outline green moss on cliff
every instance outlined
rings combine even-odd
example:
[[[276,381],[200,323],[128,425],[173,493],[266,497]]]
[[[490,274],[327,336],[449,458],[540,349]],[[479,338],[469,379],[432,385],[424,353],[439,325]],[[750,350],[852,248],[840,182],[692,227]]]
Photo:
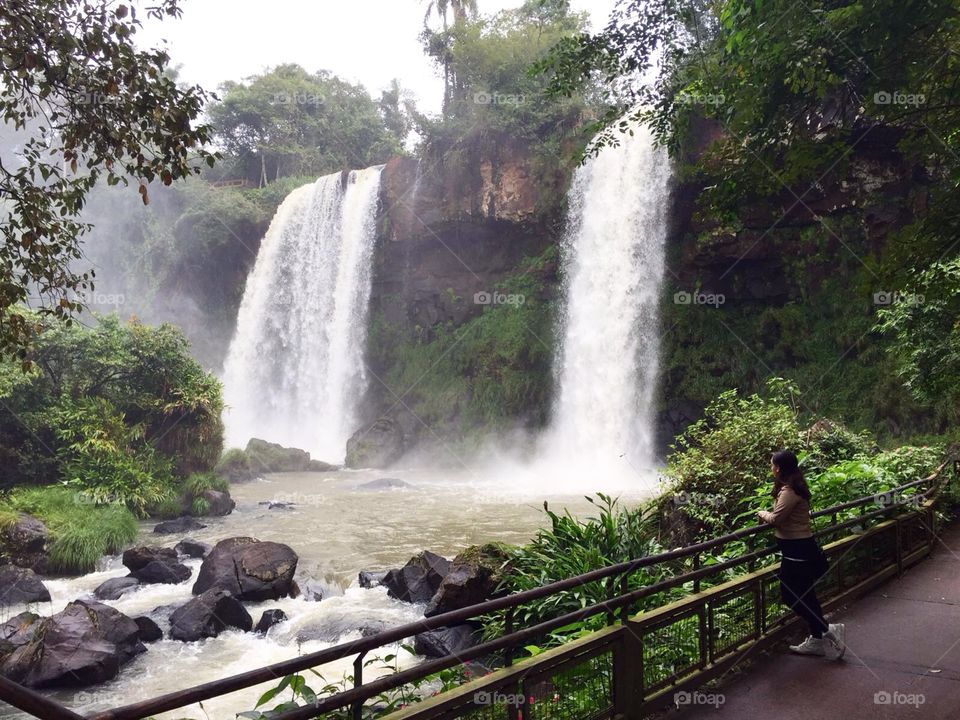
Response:
[[[874,330],[876,316],[875,291],[867,271],[847,268],[813,284],[809,274],[797,276],[805,288],[796,299],[780,304],[727,297],[719,306],[676,303],[672,289],[663,306],[664,352],[662,360],[664,403],[681,399],[702,407],[726,389],[737,388],[746,393],[760,390],[766,378],[776,375],[792,380],[803,392],[803,409],[812,416],[823,415],[836,418],[857,429],[869,428],[882,438],[935,430],[937,419],[912,399],[894,372],[894,359],[887,351],[888,342]]]
[[[550,304],[545,299],[544,268],[552,263],[556,251],[552,247],[543,256],[525,261],[516,274],[500,283],[486,298],[481,313],[459,326],[440,325],[430,329],[417,328],[417,336],[404,338],[377,313],[372,317],[369,339],[369,351],[374,362],[386,369],[384,399],[388,406],[397,403],[397,397],[439,436],[456,437],[510,429],[518,424],[537,425],[543,422],[550,392],[553,343],[553,322]],[[476,298],[457,298],[459,302],[475,302]]]

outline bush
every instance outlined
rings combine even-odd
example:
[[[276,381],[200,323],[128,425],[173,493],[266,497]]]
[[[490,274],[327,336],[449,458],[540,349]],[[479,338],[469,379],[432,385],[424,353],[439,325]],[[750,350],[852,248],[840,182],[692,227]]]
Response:
[[[854,433],[838,423],[827,419],[820,419],[806,431],[806,442],[807,450],[803,460],[803,467],[806,472],[821,472],[835,463],[859,457],[865,457],[875,454],[877,450],[876,440],[867,432]]]
[[[929,476],[944,459],[944,449],[943,445],[919,446],[912,446],[908,445],[880,453],[873,458],[873,463],[889,474],[896,485],[900,485],[915,481]]]
[[[798,389],[790,383],[777,378],[767,382],[768,393],[764,398],[756,394],[743,398],[734,390],[724,392],[706,408],[703,418],[690,426],[676,441],[668,458],[666,474],[672,493],[686,496],[710,498],[709,513],[698,513],[695,503],[686,508],[704,523],[708,535],[729,530],[745,498],[754,498],[759,487],[769,487],[770,455],[780,448],[801,449],[804,443],[797,412]]]
[[[544,503],[544,510],[550,521],[550,527],[539,530],[531,543],[513,549],[506,565],[501,587],[511,592],[531,589],[612,564],[638,558],[662,551],[656,540],[656,518],[649,507],[625,508],[614,498],[598,493],[596,498],[586,498],[597,507],[598,515],[584,519],[573,518],[567,511],[562,514],[551,511]],[[516,618],[518,625],[528,625],[575,610],[605,599],[607,590],[601,582],[583,585],[550,597],[528,603],[517,609]],[[502,629],[503,616],[486,618],[485,631],[491,634]],[[631,589],[649,582],[652,578],[648,572],[640,571],[631,575]],[[597,617],[590,622],[603,623],[604,617]]]
[[[98,503],[88,495],[63,487],[45,487],[41,488],[22,488],[14,491],[0,502],[0,515],[24,513],[34,516],[43,521],[49,529],[51,540],[48,549],[50,571],[79,574],[95,570],[97,562],[104,554],[115,554],[137,537],[138,527],[135,517],[122,503]]]
[[[221,419],[222,404],[220,383],[189,356],[187,343],[180,331],[168,324],[153,328],[136,322],[124,325],[114,316],[100,318],[95,328],[42,324],[26,369],[7,361],[0,361],[0,477],[3,487],[28,484],[50,484],[60,481],[100,503],[119,501],[140,515],[168,501],[179,478],[212,469],[221,455],[223,429]]]

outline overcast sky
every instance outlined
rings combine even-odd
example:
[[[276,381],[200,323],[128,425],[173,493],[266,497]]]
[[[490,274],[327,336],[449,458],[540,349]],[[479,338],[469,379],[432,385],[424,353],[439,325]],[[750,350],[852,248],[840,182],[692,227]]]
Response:
[[[439,113],[442,96],[442,80],[423,53],[418,37],[422,29],[427,0],[182,0],[183,15],[180,20],[150,21],[142,12],[145,28],[137,35],[139,45],[157,46],[165,40],[174,65],[181,65],[181,79],[213,91],[224,80],[239,80],[281,63],[297,63],[309,71],[328,70],[346,80],[364,85],[375,99],[394,77],[416,95],[421,111]],[[572,0],[574,9],[589,12],[595,29],[604,26],[616,0]],[[485,14],[520,5],[522,0],[478,0],[479,11]]]

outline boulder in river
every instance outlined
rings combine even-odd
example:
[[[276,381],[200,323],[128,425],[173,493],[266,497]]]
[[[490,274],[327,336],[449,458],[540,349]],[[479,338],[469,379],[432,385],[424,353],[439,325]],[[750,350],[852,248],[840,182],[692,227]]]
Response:
[[[263,612],[255,627],[255,632],[259,634],[265,634],[271,627],[287,620],[288,618],[284,611],[280,609],[268,609]]]
[[[164,521],[155,526],[153,532],[159,534],[178,534],[190,532],[208,527],[191,516],[182,516],[173,520]]]
[[[155,546],[138,546],[125,550],[122,556],[122,561],[123,565],[133,572],[138,570],[155,561],[160,561],[174,563],[178,562],[178,556],[176,550],[172,548],[166,548]]]
[[[346,455],[346,466],[350,468],[381,468],[389,466],[403,455],[405,449],[403,433],[398,423],[391,418],[381,417],[371,425],[359,429],[347,440]]]
[[[281,445],[253,437],[246,446],[246,453],[249,459],[250,469],[257,473],[278,472],[300,472],[309,471],[311,460],[309,453],[301,449],[285,447]]]
[[[50,601],[51,597],[47,588],[32,570],[14,565],[2,565],[0,569],[0,607],[19,604],[25,604]]]
[[[46,525],[38,519],[28,515],[21,514],[15,521],[0,532],[0,546],[2,553],[11,564],[30,569],[39,573],[44,573],[47,568],[47,545],[49,534]]]
[[[131,576],[111,578],[100,584],[93,592],[94,596],[102,600],[114,600],[118,599],[124,594],[138,587],[141,582],[136,578]]]
[[[230,591],[237,599],[253,601],[274,600],[295,594],[293,578],[298,562],[298,555],[287,545],[268,541],[264,542],[248,537],[235,537],[220,541],[203,561],[192,591],[196,596],[212,588]]]
[[[389,570],[380,581],[386,587],[390,596],[406,602],[417,603],[426,603],[430,601],[438,589],[451,564],[449,560],[429,551],[424,551],[409,560],[402,568]]]
[[[141,616],[133,618],[139,629],[139,637],[142,642],[153,642],[162,639],[163,633],[160,627],[154,620],[147,616]]]
[[[455,557],[437,590],[425,610],[425,616],[436,615],[486,601],[493,596],[501,579],[502,568],[509,558],[506,547],[497,543],[490,543],[483,545],[470,547]]]
[[[170,638],[187,642],[217,636],[228,627],[234,627],[246,631],[252,630],[253,625],[251,617],[240,601],[229,592],[221,589],[212,588],[202,593],[174,611],[170,616]]]
[[[418,634],[415,638],[414,649],[417,654],[431,658],[438,658],[461,653],[477,644],[476,630],[471,624],[461,624],[446,628],[440,628]]]
[[[115,609],[97,602],[77,601],[69,603],[63,611],[47,618],[18,616],[13,620],[21,622],[21,627],[0,644],[0,674],[30,688],[82,686],[108,681],[117,675],[121,666],[146,649],[140,641],[140,629],[135,621]]]
[[[207,503],[209,507],[207,514],[211,516],[225,516],[232,512],[236,505],[235,501],[230,497],[229,493],[211,489],[207,489],[200,495]]]
[[[191,538],[185,538],[176,544],[174,548],[176,552],[187,557],[201,559],[207,556],[214,546]]]
[[[138,570],[131,572],[131,576],[144,584],[158,583],[163,584],[177,584],[188,580],[192,573],[189,567],[179,562],[171,562],[164,560],[154,560]]]

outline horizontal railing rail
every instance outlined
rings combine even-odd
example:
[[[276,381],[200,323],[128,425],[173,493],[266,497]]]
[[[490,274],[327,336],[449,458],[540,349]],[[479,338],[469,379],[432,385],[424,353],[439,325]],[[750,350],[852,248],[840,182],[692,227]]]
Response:
[[[509,670],[517,648],[568,624],[606,614],[608,624],[624,626],[633,607],[641,600],[691,583],[696,596],[704,579],[723,579],[725,572],[746,564],[753,573],[757,563],[777,551],[773,544],[701,567],[700,560],[707,553],[771,530],[767,524],[748,527],[702,542],[602,568],[536,588],[507,595],[386,630],[370,636],[228,677],[94,714],[92,720],[138,720],[335,662],[353,657],[354,687],[319,699],[315,703],[277,715],[278,720],[315,717],[334,710],[351,709],[353,716],[359,720],[365,702],[442,670],[503,652],[503,663]],[[399,642],[425,632],[462,623],[501,611],[505,614],[505,634],[452,656],[435,659],[365,682],[362,676],[363,660],[370,651]],[[835,522],[814,532],[821,539],[859,525],[864,532],[866,522],[887,520],[924,501],[929,504],[942,485],[944,468],[953,460],[943,463],[932,475],[877,494],[869,495],[812,513],[813,518],[832,516]],[[607,581],[608,597],[604,600],[528,627],[514,629],[514,611],[522,605],[586,585]],[[0,683],[0,699],[38,717],[54,720],[75,720],[80,716],[48,699],[42,715],[37,713],[37,694],[9,681]],[[629,578],[641,569],[675,564],[678,574],[629,590]],[[870,512],[866,510],[880,495],[900,498]],[[840,513],[857,507],[862,511],[854,517],[837,522]],[[925,491],[903,497],[903,492],[926,485]],[[611,642],[621,643],[620,634],[610,633]],[[769,567],[760,574],[774,571]]]

